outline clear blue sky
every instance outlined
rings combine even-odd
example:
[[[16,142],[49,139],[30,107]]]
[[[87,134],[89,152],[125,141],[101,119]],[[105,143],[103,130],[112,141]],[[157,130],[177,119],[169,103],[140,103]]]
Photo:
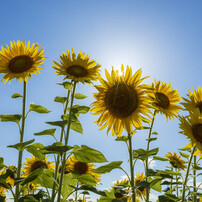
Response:
[[[1,1],[0,24],[0,45],[6,45],[12,40],[28,40],[41,44],[45,49],[46,60],[41,75],[34,76],[28,83],[28,102],[42,105],[53,111],[49,114],[40,116],[32,111],[26,123],[25,140],[33,139],[33,133],[50,128],[43,122],[58,120],[62,111],[60,104],[53,102],[55,96],[66,96],[66,91],[55,83],[62,81],[62,77],[56,77],[52,68],[52,60],[57,60],[64,50],[74,48],[77,53],[81,50],[87,53],[102,65],[101,72],[104,76],[104,68],[110,70],[112,65],[119,68],[121,64],[130,65],[134,71],[142,67],[144,76],[151,75],[146,83],[150,83],[155,79],[170,82],[174,89],[178,89],[181,96],[185,96],[188,89],[195,88],[202,84],[202,11],[202,0],[168,0],[152,0],[148,1],[144,0],[76,0],[72,1],[66,0],[54,1],[24,0]],[[98,127],[93,123],[98,117],[87,115],[81,115],[80,119],[83,124],[84,136],[73,132],[70,137],[70,144],[84,144],[102,151],[109,161],[124,160],[124,168],[128,169],[127,162],[128,155],[124,143],[116,142],[112,136],[106,136],[106,130],[98,131]],[[160,146],[159,155],[164,156],[168,151],[174,152],[188,142],[179,132],[178,121],[168,121],[162,116],[158,115],[154,128],[159,133],[158,140],[152,144],[152,148]],[[0,152],[6,163],[17,164],[17,154],[15,150],[5,146],[19,142],[19,136],[16,125],[12,123],[0,123],[1,146]],[[13,93],[22,91],[22,86],[18,81],[12,80],[10,84],[0,84],[1,99],[0,104],[0,114],[21,113],[21,99],[15,100],[10,98]],[[78,85],[77,92],[88,95],[87,99],[80,101],[79,104],[89,105],[93,100],[92,94],[96,90],[91,86]],[[102,177],[103,183],[106,188],[112,185],[111,182],[117,180],[124,174],[116,170],[111,173]],[[145,141],[147,134],[137,134],[134,138],[134,148],[146,147]],[[46,145],[50,144],[54,141],[45,136],[36,138],[36,142],[41,142]],[[142,171],[142,165],[138,163],[137,171]],[[163,166],[157,161],[157,166]],[[25,151],[25,156],[29,156]]]

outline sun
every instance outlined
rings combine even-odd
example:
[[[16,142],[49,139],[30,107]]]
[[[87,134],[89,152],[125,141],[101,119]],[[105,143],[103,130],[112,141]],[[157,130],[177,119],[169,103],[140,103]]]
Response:
[[[124,128],[128,133],[132,133],[132,127],[138,128],[142,128],[142,121],[150,122],[150,116],[147,114],[150,113],[148,100],[145,95],[144,85],[139,84],[146,78],[141,78],[142,70],[138,70],[135,74],[132,74],[132,68],[128,66],[127,67],[125,72],[123,64],[121,70],[122,72],[122,76],[119,76],[119,72],[117,69],[116,72],[112,66],[111,76],[107,70],[105,70],[106,80],[100,77],[99,78],[101,85],[96,85],[95,87],[98,91],[98,93],[94,93],[94,98],[97,100],[91,104],[91,111],[93,115],[100,115],[99,119],[96,122],[101,130],[108,126],[107,134],[112,128],[112,136],[121,136]]]
[[[41,68],[42,64],[46,58],[44,56],[44,49],[39,49],[40,47],[41,46],[36,43],[30,44],[30,41],[26,42],[27,41],[20,41],[18,40],[17,42],[13,41],[14,42],[10,42],[10,48],[7,44],[7,47],[2,47],[2,50],[0,50],[0,74],[4,74],[2,80],[5,83],[15,78],[19,80],[22,84],[22,80],[23,81],[27,82],[27,78],[30,79],[32,73],[36,74],[41,72],[38,71],[43,68]]]

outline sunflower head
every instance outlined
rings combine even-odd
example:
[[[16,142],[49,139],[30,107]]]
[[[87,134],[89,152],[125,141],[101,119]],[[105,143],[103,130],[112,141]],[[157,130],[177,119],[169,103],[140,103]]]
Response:
[[[95,165],[91,163],[83,162],[78,161],[74,156],[70,156],[70,157],[71,158],[67,159],[66,164],[66,169],[69,171],[74,171],[80,174],[80,175],[87,174],[91,174],[94,178],[97,184],[100,182],[100,177],[102,177],[98,174],[91,171],[95,168]]]
[[[36,191],[40,185],[39,184],[35,184],[31,182],[22,187],[22,191],[23,195],[30,194],[34,194],[35,190]]]
[[[178,114],[181,109],[181,107],[175,103],[178,103],[181,99],[180,95],[179,95],[177,90],[173,90],[171,87],[170,82],[169,84],[154,80],[156,81],[150,85],[150,90],[148,93],[148,95],[152,103],[152,109],[153,107],[156,111],[161,113],[165,115],[167,120],[170,119],[174,119]]]
[[[40,73],[39,70],[42,69],[41,66],[45,59],[44,54],[44,50],[43,49],[39,49],[40,45],[34,43],[30,45],[30,41],[26,42],[27,41],[20,41],[18,40],[17,42],[13,41],[14,42],[10,42],[10,48],[7,44],[7,47],[2,47],[2,50],[0,50],[0,72],[1,74],[5,74],[3,77],[2,81],[6,82],[11,80],[14,78],[18,79],[22,84],[23,79],[26,83],[27,82],[27,78],[31,79],[31,74],[33,73],[35,74]]]
[[[52,171],[54,171],[54,165],[52,165],[53,161],[47,161],[48,157],[46,157],[44,161],[41,160],[35,157],[34,158],[31,154],[31,158],[26,158],[26,162],[24,163],[25,165],[22,170],[24,172],[23,176],[25,177],[29,176],[32,172],[38,169],[43,167],[44,168],[48,169]]]
[[[182,129],[181,133],[187,136],[191,141],[193,145],[197,145],[196,146],[202,153],[202,114],[199,109],[195,109],[194,111],[190,112],[190,113],[189,117],[179,117],[180,123],[180,129]]]
[[[75,81],[79,81],[83,83],[85,82],[90,83],[92,83],[93,80],[97,80],[98,75],[100,66],[101,65],[97,64],[95,60],[90,60],[90,57],[84,53],[80,52],[76,57],[76,55],[73,48],[72,51],[72,57],[69,50],[65,54],[64,51],[61,57],[60,55],[60,62],[53,61],[54,65],[55,66],[51,66],[56,70],[57,75],[64,75],[65,77],[66,78],[71,79]]]
[[[140,188],[139,186],[136,190],[136,194],[138,199],[141,198],[143,200],[146,196],[146,188],[140,186]],[[137,183],[139,183],[144,180],[146,176],[142,173],[139,173],[139,171],[136,175],[136,177],[134,179],[134,184],[135,186],[139,184]]]
[[[185,161],[181,159],[181,156],[178,156],[176,152],[173,153],[173,154],[169,152],[167,152],[169,153],[164,156],[169,159],[169,161],[174,168],[176,168],[184,170],[186,168],[185,164],[187,163]]]
[[[201,114],[202,112],[202,87],[200,86],[199,85],[197,92],[193,87],[193,92],[189,91],[188,92],[187,97],[188,95],[189,99],[184,98],[182,99],[186,102],[180,103],[184,106],[185,110],[190,111],[192,111],[198,108],[200,111]]]
[[[143,115],[147,116],[149,119],[148,113],[150,112],[148,108],[148,102],[145,96],[144,97],[145,92],[143,86],[139,84],[145,79],[140,77],[143,71],[139,70],[134,74],[132,74],[132,68],[128,66],[124,72],[124,67],[122,64],[122,74],[120,77],[118,70],[116,72],[112,66],[111,76],[107,70],[105,70],[107,81],[99,77],[99,81],[100,81],[102,85],[97,85],[95,86],[99,93],[94,93],[95,102],[91,104],[91,108],[92,114],[96,115],[100,114],[99,118],[96,122],[100,127],[101,125],[100,131],[101,130],[108,126],[107,134],[112,128],[112,135],[117,136],[121,136],[124,128],[128,132],[132,132],[132,126],[138,128],[142,128],[142,120],[149,121],[151,120],[145,118]]]

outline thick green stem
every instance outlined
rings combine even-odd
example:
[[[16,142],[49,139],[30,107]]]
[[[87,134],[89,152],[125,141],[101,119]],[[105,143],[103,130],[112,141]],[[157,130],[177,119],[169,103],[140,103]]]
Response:
[[[193,187],[194,187],[193,191],[196,193],[197,192],[196,183],[196,171],[197,170],[193,169]],[[194,156],[194,160],[193,165],[196,166],[197,166],[197,163],[196,156]],[[193,202],[197,202],[197,196],[193,195]],[[195,148],[195,150],[194,153],[196,150]]]
[[[176,193],[177,197],[179,197],[179,193],[178,182],[178,176],[176,174]],[[175,171],[178,172],[178,171],[177,167]]]
[[[76,81],[74,81],[73,89],[71,97],[70,109],[69,114],[68,122],[67,131],[65,139],[65,146],[67,146],[69,138],[69,134],[71,122],[72,116],[71,117],[72,113],[72,109],[74,98],[75,91],[76,87]],[[65,152],[62,156],[62,166],[60,178],[58,193],[58,197],[57,201],[60,202],[61,194],[63,179],[64,174],[65,170],[66,157],[66,153]]]
[[[26,107],[26,83],[24,80],[23,87],[23,97],[22,114],[22,122],[20,134],[20,143],[23,143],[24,135],[25,122],[25,118],[26,114],[25,115]],[[18,162],[17,174],[17,178],[20,178],[21,174],[22,158],[23,151],[19,151]],[[16,202],[17,202],[20,196],[20,186],[18,183],[16,186],[16,191],[15,195],[16,197],[15,196]]]
[[[131,177],[130,182],[132,190],[132,202],[136,202],[136,196],[134,186],[134,175],[133,160],[133,156],[132,141],[132,137],[130,133],[128,133],[129,145],[129,153],[130,169]]]
[[[187,168],[185,179],[183,183],[182,198],[182,202],[186,201],[185,200],[185,194],[186,190],[184,189],[186,189],[186,185],[188,180],[189,173],[192,160],[194,152],[195,152],[195,148],[197,147],[194,147],[191,152],[188,163]]]
[[[172,195],[173,189],[172,191],[173,187],[172,186],[173,180],[171,177],[171,182],[170,187],[171,193]],[[173,167],[171,167],[171,171],[173,171]]]
[[[150,147],[150,141],[149,141],[151,137],[152,133],[153,123],[154,125],[155,116],[157,111],[155,109],[153,116],[151,126],[149,132],[147,146],[147,151],[149,151]],[[146,163],[145,169],[146,181],[148,181],[148,169],[149,165],[148,158],[146,158],[146,162],[145,165]],[[146,188],[146,202],[149,202],[149,197],[150,189],[148,188]]]
[[[51,202],[54,202],[55,194],[56,187],[56,183],[58,175],[58,169],[60,160],[60,156],[58,154],[57,157],[55,169],[54,178],[55,180],[53,184],[52,194],[51,198]],[[67,97],[67,98],[63,112],[63,115],[65,115],[67,111],[68,104],[69,102],[70,90],[68,90]],[[65,127],[64,126],[61,128],[60,141],[61,143],[63,139],[64,129]]]

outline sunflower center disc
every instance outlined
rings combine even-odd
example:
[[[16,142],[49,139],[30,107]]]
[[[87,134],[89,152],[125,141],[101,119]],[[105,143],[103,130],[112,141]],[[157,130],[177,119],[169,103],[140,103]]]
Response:
[[[195,106],[199,108],[201,114],[202,112],[202,102],[200,102]]]
[[[155,94],[155,95],[158,101],[157,104],[157,106],[161,107],[165,109],[167,109],[169,107],[170,103],[169,99],[165,94],[158,92],[156,93]]]
[[[32,164],[31,168],[31,172],[35,171],[37,169],[42,167],[43,165],[46,169],[47,167],[47,166],[45,162],[41,161],[36,161]]]
[[[202,124],[196,124],[192,126],[192,133],[195,138],[198,142],[202,143]]]
[[[33,63],[32,59],[29,56],[23,55],[19,56],[17,56],[11,60],[9,64],[9,68],[12,73],[22,73],[31,68],[33,64]]]
[[[144,187],[138,187],[138,191],[139,189],[142,193],[144,191]],[[136,185],[141,181],[139,180],[137,180],[136,183]]]
[[[74,166],[74,171],[76,171],[80,174],[86,174],[88,170],[88,166],[87,163],[83,162],[76,162]]]
[[[83,67],[78,65],[73,65],[69,67],[66,69],[66,72],[70,75],[74,76],[75,77],[84,77],[88,74],[88,70],[87,72],[86,68]]]
[[[117,199],[121,199],[125,196],[123,194],[119,193],[115,193],[116,200]]]
[[[125,84],[117,84],[108,90],[106,93],[104,101],[106,106],[107,110],[109,110],[111,114],[118,118],[126,118],[129,116],[137,109],[138,105],[138,97],[137,93],[134,89],[134,88]]]

